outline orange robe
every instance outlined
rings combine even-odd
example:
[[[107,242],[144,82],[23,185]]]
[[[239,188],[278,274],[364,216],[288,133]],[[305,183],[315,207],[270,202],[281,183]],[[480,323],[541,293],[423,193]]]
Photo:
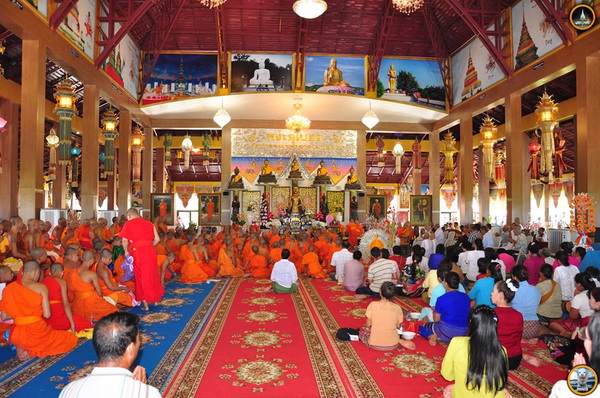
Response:
[[[168,257],[165,255],[157,255],[157,265],[159,270],[159,274],[162,270],[162,266]],[[165,270],[165,274],[164,278],[167,279],[172,279],[173,275],[171,273],[168,268],[166,269]]]
[[[302,263],[303,266],[307,266],[307,275],[316,278],[323,279],[325,278],[325,274],[319,262],[319,258],[317,254],[313,252],[308,252],[303,256]]]
[[[217,272],[218,268],[218,265],[216,261],[212,260],[211,259],[208,263],[206,260],[203,253],[202,252],[198,252],[198,253],[200,264],[201,269],[206,273],[209,278],[215,276]]]
[[[68,289],[74,292],[75,297],[73,303],[71,305],[73,312],[87,319],[94,319],[96,321],[109,314],[118,311],[117,307],[109,303],[97,294],[93,285],[93,284],[84,281],[79,274],[79,269],[74,269],[68,274],[67,283]]]
[[[267,266],[267,261],[265,257],[259,254],[255,254],[250,260],[248,269],[251,273],[252,277],[257,278],[270,278],[271,273]]]
[[[50,318],[46,319],[46,321],[54,330],[70,330],[71,326],[68,318],[65,312],[63,304],[60,284],[53,277],[47,277],[41,282],[48,288],[50,305],[52,314]],[[74,313],[72,313],[76,333],[85,329],[93,329],[93,325],[86,319]]]
[[[221,240],[216,240],[210,243],[209,242],[209,247],[208,249],[212,258],[216,259],[218,258],[220,253],[220,249],[222,248],[223,241]]]
[[[258,255],[259,254],[266,258],[268,257],[269,253],[269,249],[268,247],[264,247],[260,246],[258,251]]]
[[[102,292],[103,296],[109,297],[118,305],[126,306],[130,307],[133,306],[133,297],[128,293],[121,291],[113,291],[109,289],[103,279],[98,275],[99,282]],[[111,283],[115,286],[119,286],[119,284],[114,277],[109,268],[109,276]],[[97,263],[93,267],[93,271],[96,271]]]
[[[164,247],[162,243],[160,243],[155,246],[156,248],[157,255],[167,255],[168,253],[167,249]]]
[[[273,247],[273,243],[277,241],[278,242],[280,242],[281,238],[282,237],[278,235],[274,235],[269,239],[269,243],[270,247]]]
[[[244,271],[240,268],[234,266],[232,261],[227,254],[225,248],[221,248],[219,252],[218,258],[219,272],[216,277],[226,276],[237,277],[241,277],[244,275]]]
[[[358,246],[358,239],[360,232],[360,231],[356,223],[352,222],[349,222],[347,226],[346,230],[348,234],[348,241],[351,246]]]
[[[336,246],[335,244],[331,246],[326,260],[325,261],[326,267],[323,268],[325,268],[325,272],[330,273],[335,271],[335,268],[331,266],[331,262],[333,254],[337,252],[342,250],[342,246]]]
[[[129,287],[131,291],[135,293],[135,284],[134,280],[130,280],[126,282],[121,281],[124,275],[124,271],[122,267],[125,259],[121,254],[114,262],[114,270],[113,272],[115,280],[120,284]],[[67,280],[66,275],[62,278]]]
[[[215,206],[214,202],[211,201],[206,204],[206,208],[207,216],[208,220],[211,221],[214,213],[215,207]]]
[[[289,260],[294,263],[295,266],[298,274],[301,274],[303,269],[302,260],[304,254],[297,245],[290,250],[290,256]]]
[[[274,264],[282,259],[281,252],[282,254],[282,249],[280,248],[272,248],[269,253],[268,260]]]
[[[28,352],[31,357],[41,357],[66,353],[75,348],[79,339],[71,332],[55,330],[43,319],[42,296],[38,293],[23,286],[21,282],[12,282],[3,291],[3,298],[0,302],[0,310],[9,314],[14,320],[14,324],[11,328],[9,342],[14,345]]]
[[[197,283],[204,282],[208,280],[208,275],[205,273],[200,265],[200,261],[196,260],[193,252],[189,248],[187,244],[181,248],[180,256],[183,261],[182,271],[181,275],[180,282],[187,283]]]
[[[76,236],[82,248],[83,248],[87,250],[91,250],[93,249],[92,244],[92,237],[91,239],[90,234],[91,228],[89,227],[84,224],[79,227],[75,232],[75,236]]]

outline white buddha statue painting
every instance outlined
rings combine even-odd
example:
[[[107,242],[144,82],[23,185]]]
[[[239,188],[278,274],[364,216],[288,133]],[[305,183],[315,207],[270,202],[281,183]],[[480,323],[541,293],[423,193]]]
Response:
[[[254,76],[250,80],[250,85],[261,86],[273,86],[273,82],[270,78],[270,71],[265,68],[265,61],[260,59],[259,64],[259,68],[254,71]]]

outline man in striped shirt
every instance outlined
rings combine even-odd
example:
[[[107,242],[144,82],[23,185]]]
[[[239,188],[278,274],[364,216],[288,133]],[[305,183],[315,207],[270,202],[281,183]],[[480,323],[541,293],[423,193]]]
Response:
[[[371,255],[375,261],[369,266],[368,274],[367,286],[358,288],[356,291],[356,299],[364,299],[370,296],[376,298],[380,298],[380,289],[382,284],[387,281],[392,281],[392,279],[397,279],[398,276],[395,270],[395,262],[392,260],[381,258],[381,249],[374,247],[371,251]]]

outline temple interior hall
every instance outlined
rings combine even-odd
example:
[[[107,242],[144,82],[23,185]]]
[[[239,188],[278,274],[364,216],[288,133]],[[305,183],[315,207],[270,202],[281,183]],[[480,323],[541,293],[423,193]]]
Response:
[[[75,225],[103,222],[107,230],[134,208],[164,234],[191,233],[200,247],[232,235],[242,247],[257,234],[271,250],[273,233],[311,246],[320,239],[351,241],[351,251],[361,251],[367,267],[374,245],[411,259],[427,239],[453,249],[483,226],[493,237],[491,248],[514,249],[514,229],[554,257],[568,241],[592,258],[600,249],[597,211],[600,200],[600,138],[596,135],[600,120],[600,0],[13,0],[0,2],[0,219],[3,223],[0,257],[17,276],[24,262],[12,257],[9,238],[15,215],[27,226],[41,220],[40,234],[47,233],[48,253],[65,255],[60,238],[52,246],[52,230],[63,221]],[[270,278],[217,278],[186,284],[170,265],[164,300],[148,312],[127,305],[123,309],[140,315],[143,345],[137,360],[148,371],[148,382],[166,397],[195,397],[209,393],[271,397],[442,397],[449,382],[439,373],[448,343],[431,346],[423,336],[415,337],[416,350],[400,349],[387,353],[370,349],[360,342],[335,339],[338,328],[362,328],[371,299],[359,300],[333,279],[331,257],[315,248],[326,276],[316,278],[300,266],[297,292],[287,295],[264,293]],[[90,340],[80,339],[72,353],[19,360],[7,340],[0,347],[0,396],[58,396],[65,385],[90,373],[97,360]],[[554,361],[544,340],[523,344],[523,358],[537,357],[542,367],[524,363],[508,375],[508,391],[515,397],[548,397],[555,382],[566,379],[571,366]],[[418,334],[428,302],[416,295],[395,297],[406,322]],[[529,253],[519,246],[514,254],[515,267],[523,264]],[[203,256],[219,264],[219,247]],[[554,330],[542,322],[540,335],[552,334]]]

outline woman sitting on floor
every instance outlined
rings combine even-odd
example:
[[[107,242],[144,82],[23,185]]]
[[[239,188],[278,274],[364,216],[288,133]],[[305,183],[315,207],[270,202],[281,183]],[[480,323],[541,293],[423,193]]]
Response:
[[[582,319],[590,316],[595,312],[590,307],[589,298],[587,292],[595,287],[595,285],[591,280],[590,276],[586,273],[579,273],[574,277],[575,285],[575,291],[574,296],[571,302],[566,305],[569,316],[568,318],[562,318],[552,321],[549,325],[550,329],[561,336],[570,337],[575,330],[581,326]]]
[[[553,280],[553,270],[552,265],[545,263],[540,267],[539,276],[539,281],[536,287],[540,292],[541,298],[537,311],[538,318],[542,324],[547,325],[552,321],[561,317],[563,312],[562,313],[561,287],[557,282]]]
[[[600,374],[600,314],[595,314],[590,319],[588,326],[581,330],[581,335],[584,341],[584,348],[588,358],[587,365],[593,369],[598,374]],[[548,398],[565,398],[578,397],[584,394],[576,394],[571,391],[568,385],[569,381],[567,380],[561,380],[554,385]],[[583,365],[587,364],[582,354],[576,354],[572,366]],[[598,389],[592,394],[586,396],[594,397],[598,397]]]
[[[424,259],[423,255],[424,249],[419,247],[418,249],[414,251],[411,261],[404,269],[401,279],[403,285],[402,289],[398,289],[398,294],[404,296],[417,296],[422,294],[423,290],[422,285],[426,274],[421,265],[421,264]]]
[[[529,275],[529,271],[522,265],[518,265],[513,268],[513,278],[519,282],[519,287],[511,304],[513,308],[522,314],[524,323],[523,338],[531,343],[536,343],[540,333],[540,323],[536,313],[541,299],[541,295],[538,289],[534,286],[528,283]]]
[[[541,365],[539,359],[522,353],[521,341],[523,336],[523,315],[509,305],[513,299],[519,287],[519,282],[510,278],[505,281],[498,282],[494,287],[492,294],[492,301],[496,306],[494,309],[497,317],[498,329],[498,338],[502,346],[506,348],[508,357],[509,370],[516,369],[523,360],[537,367]]]
[[[482,305],[475,308],[471,317],[469,337],[456,337],[451,341],[441,366],[441,374],[446,380],[455,382],[444,390],[444,398],[457,397],[464,398],[475,397],[479,398],[492,397],[497,398],[510,396],[506,389],[508,382],[508,363],[506,350],[502,347],[498,339],[496,315],[489,306]]]
[[[487,258],[480,258],[478,261],[478,265],[481,269],[485,269],[484,278],[477,280],[475,284],[469,293],[470,300],[474,300],[475,306],[483,305],[487,305],[491,307],[495,307],[491,300],[491,295],[495,284],[501,280],[501,269],[499,263],[491,263]]]
[[[366,324],[359,335],[360,340],[364,342],[367,346],[374,349],[387,351],[396,349],[400,345],[408,349],[414,350],[415,346],[414,342],[400,339],[397,331],[403,321],[403,312],[401,307],[392,301],[395,296],[396,286],[391,282],[387,281],[382,284],[380,290],[381,299],[370,303],[366,310]]]
[[[436,305],[433,314],[433,322],[429,322],[419,327],[419,332],[423,337],[428,339],[431,345],[436,345],[437,339],[448,342],[454,337],[459,336],[466,336],[468,328],[468,320],[470,308],[470,300],[467,294],[458,291],[459,285],[460,284],[458,275],[454,272],[449,272],[444,279],[444,286],[447,292],[437,299]]]

